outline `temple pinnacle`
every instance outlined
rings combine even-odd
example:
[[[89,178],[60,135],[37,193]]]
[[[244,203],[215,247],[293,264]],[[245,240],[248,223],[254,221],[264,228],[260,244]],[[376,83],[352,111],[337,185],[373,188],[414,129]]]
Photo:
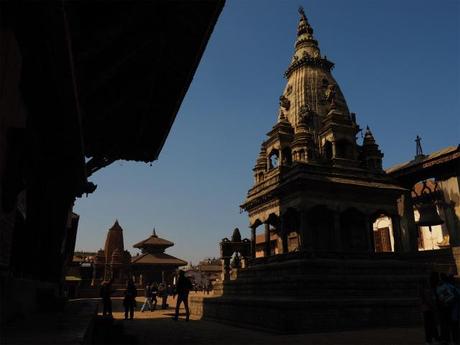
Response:
[[[299,6],[299,7],[298,11],[301,16],[305,18],[306,17],[305,14],[303,6]]]

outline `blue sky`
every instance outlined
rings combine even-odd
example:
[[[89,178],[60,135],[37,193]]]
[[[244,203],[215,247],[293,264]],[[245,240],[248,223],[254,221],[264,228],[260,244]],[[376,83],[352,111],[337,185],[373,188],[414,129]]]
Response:
[[[227,1],[158,161],[152,165],[129,162],[117,162],[93,175],[90,179],[99,186],[94,194],[77,200],[74,211],[81,214],[76,249],[95,250],[103,247],[107,230],[117,218],[124,230],[125,248],[136,254],[133,244],[148,237],[155,225],[158,235],[176,243],[167,253],[194,263],[205,257],[218,256],[218,244],[222,238],[231,236],[234,227],[239,227],[243,236],[249,236],[247,215],[238,211],[253,181],[252,168],[265,135],[275,123],[279,98],[285,85],[284,73],[292,56],[298,20],[297,7],[303,5],[323,54],[336,64],[333,74],[362,128],[369,124],[384,155],[384,167],[412,159],[415,153],[415,136],[421,135],[424,153],[460,143],[460,1],[454,0],[351,0],[282,1],[266,0]]]

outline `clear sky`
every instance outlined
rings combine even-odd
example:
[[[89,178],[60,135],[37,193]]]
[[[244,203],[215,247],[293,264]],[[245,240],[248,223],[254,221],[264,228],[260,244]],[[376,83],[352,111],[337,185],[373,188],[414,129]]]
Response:
[[[230,237],[234,228],[239,227],[244,238],[249,236],[247,215],[238,211],[253,180],[252,171],[261,143],[276,121],[279,97],[285,85],[284,73],[293,53],[298,17],[297,7],[302,4],[323,54],[336,64],[333,73],[361,127],[370,126],[384,154],[384,167],[412,159],[415,153],[415,136],[421,135],[424,153],[460,143],[460,0],[317,0],[313,1],[227,0],[194,78],[158,160],[151,165],[129,162],[116,162],[89,178],[99,186],[88,198],[77,199],[75,210],[80,216],[76,250],[96,250],[103,247],[107,231],[117,218],[124,230],[125,248],[136,254],[133,244],[148,237],[155,225],[158,235],[176,243],[167,253],[194,263],[205,257],[218,256],[218,244],[223,237]]]

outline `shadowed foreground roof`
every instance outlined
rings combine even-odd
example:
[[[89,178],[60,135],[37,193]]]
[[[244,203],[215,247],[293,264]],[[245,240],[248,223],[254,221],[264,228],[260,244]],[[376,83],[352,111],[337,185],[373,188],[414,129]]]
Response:
[[[149,265],[158,265],[177,266],[182,266],[187,265],[187,262],[167,254],[163,253],[146,253],[139,255],[132,258],[132,264]]]
[[[0,1],[0,25],[10,25],[20,46],[24,67],[21,78],[21,88],[25,103],[37,113],[45,112],[47,121],[42,126],[58,138],[48,141],[75,145],[72,149],[79,154],[93,159],[89,172],[119,159],[150,162],[157,159],[197,68],[225,1],[221,0],[180,0],[82,1]]]

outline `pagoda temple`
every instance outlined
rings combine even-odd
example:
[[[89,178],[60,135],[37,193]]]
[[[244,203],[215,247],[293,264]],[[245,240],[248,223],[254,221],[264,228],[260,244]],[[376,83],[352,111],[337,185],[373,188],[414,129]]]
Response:
[[[133,257],[131,263],[132,274],[133,274],[137,282],[161,282],[172,283],[177,269],[182,266],[187,265],[187,262],[165,253],[166,248],[173,247],[174,243],[168,240],[158,237],[154,228],[152,235],[146,239],[132,246],[141,250],[141,254]]]

